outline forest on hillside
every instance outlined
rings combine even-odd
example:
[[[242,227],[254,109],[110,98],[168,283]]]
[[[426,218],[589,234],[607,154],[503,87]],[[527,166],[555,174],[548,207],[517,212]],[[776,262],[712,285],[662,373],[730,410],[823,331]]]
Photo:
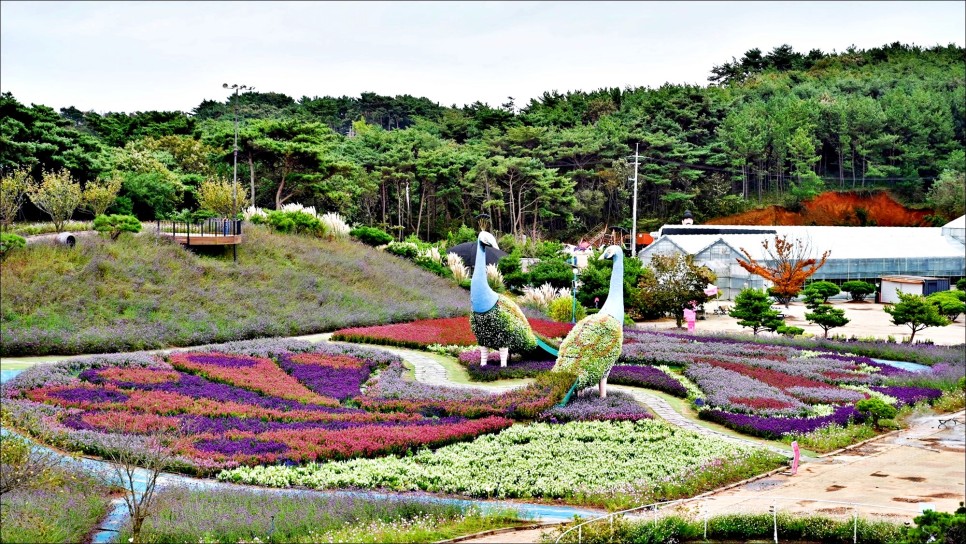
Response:
[[[602,224],[630,227],[635,147],[639,150],[639,229],[651,229],[692,209],[697,221],[738,213],[765,202],[799,206],[823,190],[885,187],[907,204],[936,207],[938,220],[962,213],[966,111],[966,59],[963,48],[954,45],[926,48],[895,43],[874,49],[800,53],[785,44],[765,53],[756,48],[711,68],[708,86],[666,84],[658,88],[615,88],[563,93],[549,91],[521,106],[511,98],[497,107],[482,103],[447,107],[422,97],[363,94],[358,97],[293,97],[271,92],[246,92],[220,102],[204,100],[192,112],[158,111],[105,113],[23,104],[8,91],[0,95],[0,168],[28,167],[38,181],[43,171],[67,168],[80,183],[109,178],[120,179],[123,188],[113,210],[152,220],[197,207],[196,190],[205,178],[231,179],[235,114],[239,121],[238,182],[254,189],[256,206],[271,208],[293,202],[341,213],[351,220],[434,241],[486,211],[499,232],[556,239],[579,236]],[[28,204],[23,212],[28,219],[42,217]]]

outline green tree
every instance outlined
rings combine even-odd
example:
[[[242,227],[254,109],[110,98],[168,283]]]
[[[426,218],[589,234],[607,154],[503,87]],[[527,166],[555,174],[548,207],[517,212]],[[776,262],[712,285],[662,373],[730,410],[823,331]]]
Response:
[[[82,194],[82,207],[96,217],[105,214],[106,210],[114,203],[121,188],[122,180],[116,177],[112,177],[106,180],[99,179],[86,184]]]
[[[845,282],[840,288],[844,292],[849,293],[851,300],[855,302],[861,302],[870,294],[874,293],[876,289],[875,285],[863,281],[854,280]]]
[[[957,217],[966,213],[966,193],[964,189],[966,185],[966,173],[949,170],[944,170],[928,191],[927,200],[935,209],[937,213],[949,219]]]
[[[814,323],[823,329],[825,338],[828,338],[828,331],[833,328],[841,327],[849,323],[849,319],[845,317],[845,313],[843,309],[839,309],[827,304],[821,304],[816,307],[813,312],[806,312],[805,315],[806,320]]]
[[[913,342],[916,332],[932,327],[945,326],[950,324],[949,320],[939,314],[937,307],[929,302],[922,295],[907,294],[900,291],[896,293],[901,301],[894,305],[885,307],[884,311],[892,317],[892,321],[896,326],[906,325],[911,329],[912,333],[909,339],[909,343]]]
[[[27,191],[33,204],[50,216],[57,232],[61,232],[66,221],[70,219],[74,212],[80,204],[82,199],[82,192],[79,183],[73,179],[69,171],[65,170],[54,172],[44,172],[42,184],[30,186]]]
[[[246,204],[248,197],[246,188],[241,184],[233,186],[232,182],[222,179],[208,179],[201,184],[198,190],[198,199],[201,209],[213,211],[218,217],[234,218]]]
[[[116,241],[121,234],[125,232],[135,233],[140,232],[142,226],[140,221],[136,217],[129,215],[114,214],[110,215],[99,215],[95,217],[93,226],[96,231],[110,235],[111,241]]]
[[[676,253],[669,255],[656,255],[652,257],[649,268],[640,278],[637,290],[632,299],[635,303],[650,310],[674,316],[678,327],[682,326],[685,309],[691,306],[692,302],[696,305],[702,304],[709,298],[703,291],[709,284],[713,284],[717,279],[714,273],[707,267],[696,265],[692,256]]]
[[[771,299],[766,292],[750,288],[743,289],[735,299],[734,307],[729,311],[729,315],[737,320],[740,326],[752,328],[754,336],[761,330],[767,330],[774,331],[784,325],[778,311],[771,309]]]
[[[25,247],[26,243],[25,239],[18,235],[2,232],[4,233],[0,233],[0,258],[6,256],[10,250]]]
[[[22,205],[30,183],[30,177],[29,170],[25,168],[17,168],[3,173],[0,177],[0,225],[8,229],[15,219]]]

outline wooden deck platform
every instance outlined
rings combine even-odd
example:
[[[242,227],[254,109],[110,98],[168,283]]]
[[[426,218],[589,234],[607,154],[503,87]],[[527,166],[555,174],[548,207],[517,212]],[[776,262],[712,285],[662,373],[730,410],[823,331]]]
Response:
[[[171,238],[176,242],[184,245],[197,246],[230,245],[237,245],[242,243],[242,235],[231,235],[201,234],[195,233],[191,234],[185,233],[177,233],[173,234],[169,232],[162,232],[157,233],[161,236],[165,236]]]
[[[210,219],[194,223],[167,221],[157,221],[157,235],[172,238],[176,242],[186,246],[236,246],[242,243],[242,237],[241,220],[221,219]]]

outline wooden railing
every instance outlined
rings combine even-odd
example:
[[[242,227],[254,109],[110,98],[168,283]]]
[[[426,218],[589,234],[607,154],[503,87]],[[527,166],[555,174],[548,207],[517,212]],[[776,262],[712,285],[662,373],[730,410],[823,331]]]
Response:
[[[157,234],[164,236],[170,236],[177,241],[186,245],[227,245],[234,245],[241,242],[242,228],[242,220],[209,218],[196,223],[177,221],[157,221]]]

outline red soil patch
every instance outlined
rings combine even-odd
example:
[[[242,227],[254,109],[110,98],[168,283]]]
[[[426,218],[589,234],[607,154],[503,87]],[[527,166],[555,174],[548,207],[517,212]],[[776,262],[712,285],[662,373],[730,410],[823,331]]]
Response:
[[[861,194],[850,192],[827,192],[804,204],[802,212],[794,212],[780,206],[772,206],[726,217],[717,218],[704,222],[710,225],[767,225],[782,226],[805,225],[836,226],[907,226],[931,226],[925,219],[934,212],[928,209],[914,210],[906,207],[892,198],[887,191],[880,191],[870,194]]]

